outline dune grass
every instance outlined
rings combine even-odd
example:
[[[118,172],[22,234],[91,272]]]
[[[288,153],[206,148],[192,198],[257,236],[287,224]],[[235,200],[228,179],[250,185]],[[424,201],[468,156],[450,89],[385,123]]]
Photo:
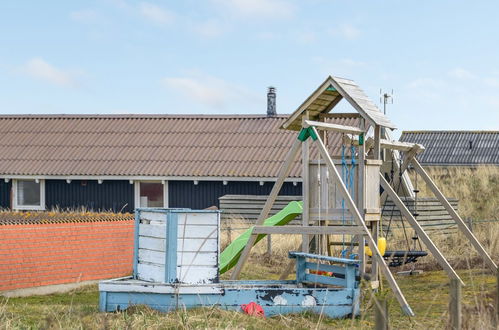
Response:
[[[373,296],[366,291],[362,311],[362,316],[354,319],[335,320],[312,314],[300,314],[274,317],[264,319],[245,315],[241,313],[221,310],[210,306],[188,311],[184,310],[168,313],[161,313],[144,306],[137,306],[123,312],[111,313],[98,313],[98,293],[96,284],[62,294],[16,298],[0,298],[0,329],[190,329],[199,328],[222,329],[279,329],[283,328],[304,329],[371,329],[373,325]],[[393,329],[411,328],[418,329],[445,328],[448,321],[447,309],[448,299],[448,279],[442,271],[431,271],[415,276],[397,276],[397,281],[416,314],[413,319],[403,315],[397,303],[388,291],[390,318]],[[463,270],[458,273],[468,285],[463,288],[463,299],[465,304],[464,319],[470,329],[495,329],[491,318],[486,320],[486,315],[492,315],[491,311],[482,312],[493,305],[492,291],[495,285],[494,278],[490,273],[480,270]],[[243,277],[256,277],[275,278],[274,266],[258,257],[253,257],[250,262],[251,267],[243,272]]]
[[[449,167],[425,167],[425,169],[446,196],[459,199],[459,213],[464,218],[470,218],[474,220],[488,220],[492,219],[499,220],[499,166],[484,166],[473,168],[457,166]],[[433,195],[421,178],[418,178],[418,187],[421,197],[433,197]],[[412,182],[415,184],[416,176],[414,171],[409,171]]]

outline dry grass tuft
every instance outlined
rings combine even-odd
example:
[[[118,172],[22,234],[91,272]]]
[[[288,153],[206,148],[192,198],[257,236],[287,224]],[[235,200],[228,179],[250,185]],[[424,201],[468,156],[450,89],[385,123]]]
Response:
[[[425,169],[446,196],[459,199],[459,212],[462,217],[476,219],[499,219],[499,166],[482,166],[475,168],[459,167],[455,166],[453,167],[426,167]],[[421,178],[418,178],[418,185],[421,197],[433,197],[432,193],[426,186]],[[415,182],[415,172],[410,170],[411,181]]]

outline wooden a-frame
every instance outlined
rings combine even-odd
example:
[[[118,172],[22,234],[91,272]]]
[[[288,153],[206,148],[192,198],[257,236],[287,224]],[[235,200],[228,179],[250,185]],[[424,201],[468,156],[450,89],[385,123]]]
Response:
[[[315,127],[310,126],[313,132],[314,140],[318,147],[320,154],[325,160],[333,179],[337,185],[340,194],[345,200],[347,207],[354,218],[356,225],[363,230],[360,232],[355,231],[351,234],[357,234],[362,233],[367,239],[368,245],[373,252],[373,256],[379,265],[405,314],[413,316],[414,314],[407,301],[402,293],[384,260],[384,259],[351,196],[341,178],[326,148]],[[297,139],[292,146],[280,171],[279,176],[258,218],[256,225],[258,229],[257,232],[253,231],[251,236],[242,253],[234,270],[231,275],[231,280],[237,280],[253,246],[257,238],[257,233],[264,233],[265,229],[262,225],[270,210],[273,205],[278,194],[285,179],[289,173],[293,162],[300,148],[301,141]]]
[[[488,253],[481,244],[449,202],[428,174],[421,165],[416,158],[417,154],[425,148],[416,144],[411,145],[407,144],[404,157],[401,168],[397,170],[403,173],[411,164],[415,170],[423,179],[434,195],[441,203],[457,225],[459,230],[463,233],[490,269],[497,274],[499,271],[497,266]],[[425,244],[451,278],[458,279],[462,282],[454,271],[432,242],[402,201],[385,179],[380,173],[380,182],[383,187],[384,191],[381,197],[382,202],[389,196],[414,229],[422,239]],[[385,148],[390,149],[390,146],[384,145]]]

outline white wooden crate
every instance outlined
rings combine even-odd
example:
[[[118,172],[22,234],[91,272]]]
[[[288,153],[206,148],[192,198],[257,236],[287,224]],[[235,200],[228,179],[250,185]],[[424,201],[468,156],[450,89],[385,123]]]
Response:
[[[136,248],[135,272],[137,278],[145,281],[164,283],[169,281],[167,273],[172,274],[173,271],[175,279],[173,281],[187,284],[215,283],[218,282],[218,257],[219,257],[219,211],[170,211],[170,210],[139,210],[138,239]],[[175,230],[169,230],[167,218],[176,223],[176,237],[168,237],[169,235],[174,235]],[[177,251],[169,251],[169,239],[176,239],[176,247],[170,244]],[[175,265],[169,265],[169,260],[174,260]],[[168,254],[175,253],[176,255],[174,258]],[[174,221],[171,219],[174,217],[177,219]],[[167,214],[170,212],[170,219]]]

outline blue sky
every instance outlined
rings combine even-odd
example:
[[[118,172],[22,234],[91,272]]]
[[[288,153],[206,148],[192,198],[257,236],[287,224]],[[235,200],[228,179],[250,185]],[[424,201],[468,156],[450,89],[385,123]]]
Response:
[[[0,5],[0,113],[157,113],[176,114],[199,113],[264,113],[266,109],[266,89],[270,84],[277,87],[277,108],[279,113],[291,113],[330,74],[354,79],[378,105],[380,89],[395,91],[394,104],[389,106],[389,115],[401,130],[434,129],[499,129],[499,1],[350,1],[322,0],[295,1],[275,0],[215,0],[155,1],[97,0],[93,1],[9,1]]]

